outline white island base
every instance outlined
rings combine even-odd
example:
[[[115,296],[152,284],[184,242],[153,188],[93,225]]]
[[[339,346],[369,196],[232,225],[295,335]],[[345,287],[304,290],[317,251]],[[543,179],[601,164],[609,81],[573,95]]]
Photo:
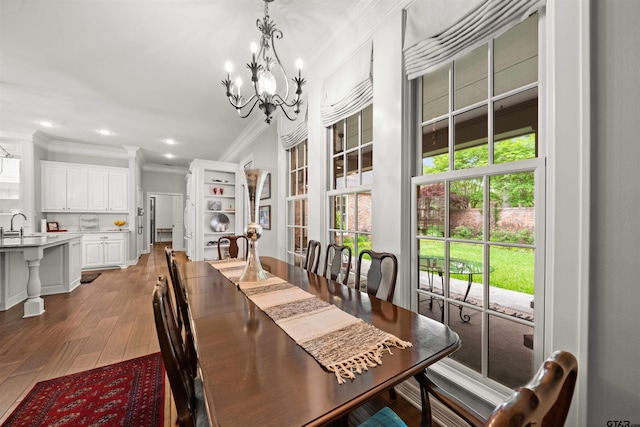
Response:
[[[0,241],[0,310],[6,310],[24,301],[24,317],[31,317],[41,315],[45,310],[42,295],[48,295],[69,292],[76,288],[80,283],[81,271],[81,236],[76,235],[34,236],[22,238],[6,238]]]

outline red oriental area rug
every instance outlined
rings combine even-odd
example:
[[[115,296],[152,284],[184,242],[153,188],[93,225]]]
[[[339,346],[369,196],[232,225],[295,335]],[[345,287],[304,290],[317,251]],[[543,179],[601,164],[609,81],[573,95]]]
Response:
[[[160,352],[153,354],[74,374],[37,383],[3,425],[3,427],[26,426],[152,426],[163,426],[165,371]]]

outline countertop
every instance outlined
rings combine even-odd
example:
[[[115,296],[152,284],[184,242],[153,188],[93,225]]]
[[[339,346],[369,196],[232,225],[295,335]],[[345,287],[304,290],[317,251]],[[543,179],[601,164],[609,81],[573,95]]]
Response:
[[[68,230],[64,232],[48,232],[47,235],[55,235],[74,234],[78,235],[87,234],[92,234],[115,233],[129,233],[130,229],[122,229],[110,228],[112,229],[92,230]]]
[[[81,238],[81,235],[74,233],[46,233],[48,234],[32,235],[26,236],[22,238],[13,236],[0,239],[0,250],[5,249],[9,249],[33,247],[48,247],[66,243],[72,240]]]

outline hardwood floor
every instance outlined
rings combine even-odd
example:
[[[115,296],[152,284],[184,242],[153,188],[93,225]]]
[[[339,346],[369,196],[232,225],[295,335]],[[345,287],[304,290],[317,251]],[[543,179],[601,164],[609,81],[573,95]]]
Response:
[[[159,351],[152,310],[151,295],[158,275],[168,273],[164,251],[165,243],[157,243],[150,254],[143,254],[136,265],[122,270],[102,270],[102,274],[91,283],[83,284],[68,294],[45,296],[45,313],[41,316],[23,319],[23,303],[0,313],[0,422],[4,421],[29,391],[37,382],[114,363]],[[383,406],[390,406],[410,426],[419,425],[419,410],[400,397],[395,401],[390,401],[387,392],[350,414],[349,425],[356,425]],[[165,407],[165,426],[175,425],[175,413],[167,380]],[[177,252],[178,262],[186,262],[185,252]]]

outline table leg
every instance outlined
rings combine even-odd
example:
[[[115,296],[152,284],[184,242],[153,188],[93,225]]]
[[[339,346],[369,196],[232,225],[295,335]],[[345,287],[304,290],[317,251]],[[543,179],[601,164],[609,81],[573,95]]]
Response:
[[[472,278],[473,274],[469,274],[468,277],[468,285],[463,299],[462,302],[466,302],[472,283]],[[466,323],[470,321],[470,316],[467,314],[462,314],[463,307],[461,304],[459,307],[459,314],[462,321]]]

